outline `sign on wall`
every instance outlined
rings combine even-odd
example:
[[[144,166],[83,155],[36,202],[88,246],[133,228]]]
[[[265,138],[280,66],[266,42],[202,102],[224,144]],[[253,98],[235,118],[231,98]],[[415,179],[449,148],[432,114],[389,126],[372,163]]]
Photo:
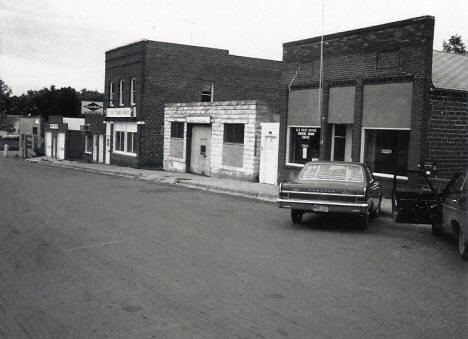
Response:
[[[93,113],[98,114],[103,114],[103,102],[89,101],[81,101],[81,114]]]
[[[55,124],[50,124],[50,129],[58,129],[58,127],[59,129],[58,124],[57,124],[53,123]]]
[[[130,107],[119,107],[117,108],[107,108],[106,111],[106,117],[131,117],[135,116],[133,114],[134,110]]]

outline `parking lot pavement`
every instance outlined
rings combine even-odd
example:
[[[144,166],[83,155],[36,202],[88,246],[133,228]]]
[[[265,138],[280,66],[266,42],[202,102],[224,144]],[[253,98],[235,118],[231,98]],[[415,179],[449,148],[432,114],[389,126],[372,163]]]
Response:
[[[467,333],[467,264],[459,259],[455,243],[447,238],[433,238],[428,228],[393,223],[389,215],[373,220],[366,232],[355,228],[351,219],[306,216],[303,225],[293,225],[287,210],[278,209],[274,204],[171,185],[34,164],[1,158],[0,166],[0,338],[218,338],[222,337],[299,338],[465,338]]]

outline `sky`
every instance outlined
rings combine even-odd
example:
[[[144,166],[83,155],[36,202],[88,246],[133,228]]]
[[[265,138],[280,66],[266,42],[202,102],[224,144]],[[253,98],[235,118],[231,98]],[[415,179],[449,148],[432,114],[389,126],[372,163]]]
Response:
[[[321,35],[322,0],[191,0],[17,0],[0,0],[0,78],[13,90],[13,94],[19,95],[31,89],[35,90],[51,86],[104,91],[105,51],[137,41],[145,39],[225,49],[230,50],[229,54],[277,60],[282,60],[282,43]],[[431,14],[436,19],[434,42],[434,49],[442,50],[442,42],[454,34],[459,34],[468,46],[468,26],[466,22],[468,11],[468,0],[387,0],[324,0],[324,34],[333,33]]]

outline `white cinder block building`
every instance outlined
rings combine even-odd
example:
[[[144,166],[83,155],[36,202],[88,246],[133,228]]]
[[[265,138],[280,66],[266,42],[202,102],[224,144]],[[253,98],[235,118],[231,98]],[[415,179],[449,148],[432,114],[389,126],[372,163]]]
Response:
[[[189,172],[208,176],[227,177],[252,181],[258,181],[260,161],[261,123],[273,121],[273,114],[265,103],[260,101],[251,100],[247,101],[227,101],[192,103],[165,104],[164,139],[164,170],[182,172]]]

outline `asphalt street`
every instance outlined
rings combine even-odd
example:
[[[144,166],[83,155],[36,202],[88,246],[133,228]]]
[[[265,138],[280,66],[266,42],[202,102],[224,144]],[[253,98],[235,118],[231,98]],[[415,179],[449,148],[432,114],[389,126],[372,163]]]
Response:
[[[388,215],[373,221],[365,232],[353,227],[353,219],[307,217],[303,225],[292,225],[288,210],[279,209],[273,204],[170,185],[152,183],[0,158],[0,338],[355,338],[468,338],[468,265],[459,259],[456,244],[448,238],[433,238],[429,228],[393,223]]]

